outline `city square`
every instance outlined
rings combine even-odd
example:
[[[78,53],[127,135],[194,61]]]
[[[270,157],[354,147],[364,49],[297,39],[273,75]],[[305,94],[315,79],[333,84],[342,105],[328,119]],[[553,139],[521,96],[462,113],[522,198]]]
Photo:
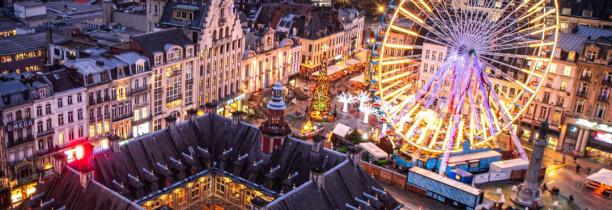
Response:
[[[609,97],[612,86],[612,2],[608,0],[199,0],[134,0],[72,0],[3,0],[0,11],[0,209],[134,209],[157,210],[182,209],[331,209],[464,209],[468,210],[519,209],[609,209],[612,204],[612,115]]]

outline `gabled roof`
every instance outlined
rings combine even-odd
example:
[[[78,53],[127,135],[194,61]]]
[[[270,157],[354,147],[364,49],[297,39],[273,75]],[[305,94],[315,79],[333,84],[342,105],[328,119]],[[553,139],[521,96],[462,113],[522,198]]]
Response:
[[[139,46],[143,49],[143,53],[148,56],[153,54],[155,52],[165,52],[165,48],[166,44],[172,44],[182,46],[193,44],[189,38],[178,28],[166,30],[138,35],[132,37],[133,41]]]
[[[129,202],[142,203],[200,176],[210,173],[218,173],[272,195],[281,196],[267,206],[271,209],[330,209],[343,209],[346,203],[359,206],[355,198],[368,199],[364,194],[376,195],[381,199],[385,200],[390,210],[399,207],[399,203],[389,196],[376,191],[380,186],[344,155],[330,150],[322,149],[318,152],[312,152],[313,145],[287,136],[283,145],[271,154],[260,152],[260,132],[256,127],[244,123],[234,124],[228,119],[211,114],[181,123],[170,129],[164,129],[134,139],[120,146],[118,151],[108,150],[96,154],[93,159],[95,178],[87,187],[84,194],[78,194],[84,190],[74,185],[79,183],[77,177],[70,173],[65,173],[52,179],[41,192],[45,200],[55,199],[60,204],[72,204],[65,209],[115,209],[110,206],[101,206],[105,199],[120,209],[127,209],[131,206]],[[311,181],[310,172],[316,168],[324,169],[325,186],[319,187]],[[101,196],[90,197],[95,191],[100,191]],[[109,199],[105,197],[109,191],[113,192]],[[303,199],[312,201],[307,206]],[[61,194],[57,191],[68,191]]]

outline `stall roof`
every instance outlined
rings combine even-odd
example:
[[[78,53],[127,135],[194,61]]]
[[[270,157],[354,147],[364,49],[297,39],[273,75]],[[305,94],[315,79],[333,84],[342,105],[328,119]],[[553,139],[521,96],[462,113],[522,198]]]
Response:
[[[501,161],[497,161],[492,163],[490,168],[493,169],[493,168],[502,169],[525,169],[528,167],[529,163],[528,161],[521,158],[515,158],[517,159],[513,159]]]
[[[440,182],[449,186],[451,186],[469,193],[475,195],[479,195],[483,191],[479,189],[458,181],[451,179],[447,177],[431,171],[418,167],[413,167],[409,170],[412,172],[429,178]]]
[[[498,152],[494,150],[489,150],[487,151],[479,152],[466,154],[451,156],[449,159],[448,163],[452,163],[465,162],[472,160],[477,160],[481,159],[490,158],[502,155]]]
[[[382,159],[387,157],[388,155],[388,153],[387,153],[371,142],[366,142],[364,143],[360,143],[359,146],[365,150],[377,159]]]
[[[586,177],[589,180],[601,183],[602,184],[609,186],[612,186],[612,170],[611,170],[603,168],[597,172]]]
[[[337,135],[341,137],[345,137],[352,129],[350,127],[346,125],[341,123],[337,123],[335,127],[334,126],[333,134]]]
[[[353,77],[349,80],[352,82],[363,82],[364,80],[364,75],[362,74],[359,75],[354,77]]]

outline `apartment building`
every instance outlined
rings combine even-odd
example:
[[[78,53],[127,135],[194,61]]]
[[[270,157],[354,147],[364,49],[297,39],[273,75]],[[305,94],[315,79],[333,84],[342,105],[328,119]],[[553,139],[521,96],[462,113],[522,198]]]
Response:
[[[131,49],[138,51],[150,61],[151,75],[151,79],[150,83],[141,77],[141,84],[151,85],[150,98],[151,110],[146,110],[140,109],[138,119],[143,118],[152,117],[152,131],[158,130],[166,126],[162,119],[172,115],[178,119],[187,119],[187,110],[198,108],[197,98],[198,99],[196,82],[201,80],[201,76],[197,70],[198,58],[196,45],[179,29],[168,29],[136,36],[132,37]],[[148,96],[141,96],[140,100]]]

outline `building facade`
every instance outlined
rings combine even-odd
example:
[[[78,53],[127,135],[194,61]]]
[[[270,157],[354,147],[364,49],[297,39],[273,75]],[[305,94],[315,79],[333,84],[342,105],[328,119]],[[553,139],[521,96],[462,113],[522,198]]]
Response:
[[[585,42],[583,50],[578,59],[579,79],[577,86],[578,91],[575,99],[572,104],[572,109],[561,132],[560,144],[557,146],[557,150],[570,154],[592,158],[605,162],[612,161],[612,131],[611,127],[612,113],[608,110],[612,109],[610,102],[610,92],[612,89],[612,43],[609,37],[605,37],[589,36],[589,39]]]
[[[198,58],[196,45],[184,35],[182,31],[178,29],[169,29],[136,36],[132,38],[131,49],[140,52],[151,61],[151,81],[143,83],[146,79],[140,79],[141,84],[151,84],[151,110],[144,110],[146,117],[152,116],[152,130],[155,131],[167,126],[162,120],[170,115],[182,120],[187,119],[187,110],[197,108],[197,99],[198,99],[196,82],[201,81],[201,76],[197,71]],[[143,113],[143,109],[141,109],[138,117],[139,119]]]
[[[287,84],[291,76],[299,73],[299,63],[301,56],[301,47],[296,40],[289,38],[285,38],[281,40],[277,38],[275,30],[269,28],[263,29],[251,31],[245,35],[246,49],[243,60],[242,69],[242,82],[244,92],[251,93],[270,87],[277,81]]]

